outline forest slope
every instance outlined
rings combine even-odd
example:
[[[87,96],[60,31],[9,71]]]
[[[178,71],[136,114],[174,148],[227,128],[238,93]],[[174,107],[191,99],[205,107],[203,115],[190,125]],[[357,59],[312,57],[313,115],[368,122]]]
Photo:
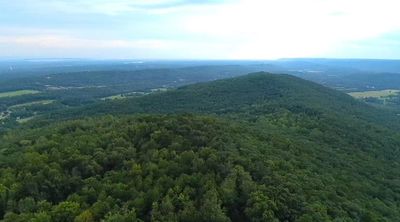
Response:
[[[400,129],[400,118],[393,113],[372,107],[354,99],[346,94],[294,76],[281,74],[272,74],[261,72],[233,78],[185,86],[162,93],[156,93],[142,97],[116,101],[99,102],[94,104],[53,113],[47,118],[52,119],[64,119],[105,114],[159,113],[196,113],[226,115],[233,115],[252,118],[267,114],[278,114],[286,111],[297,114],[301,113],[319,117],[336,118],[340,120],[347,119],[379,124],[396,129]]]
[[[241,77],[188,86],[167,92],[121,101],[104,103],[67,113],[67,118],[107,113],[118,114],[137,114],[132,116],[121,116],[113,115],[54,123],[46,126],[12,130],[0,139],[0,213],[5,216],[5,221],[27,221],[34,217],[38,221],[211,221],[395,221],[399,218],[400,184],[400,135],[372,115],[378,110],[359,102],[344,94],[292,76],[259,73]],[[137,113],[154,113],[144,116]]]

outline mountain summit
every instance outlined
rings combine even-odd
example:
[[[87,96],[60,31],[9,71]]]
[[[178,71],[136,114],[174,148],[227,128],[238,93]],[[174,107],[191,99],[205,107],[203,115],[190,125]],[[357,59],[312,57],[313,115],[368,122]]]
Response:
[[[395,114],[374,108],[356,100],[346,94],[294,76],[283,74],[274,74],[259,72],[233,78],[189,85],[163,92],[155,93],[146,96],[114,101],[107,101],[60,113],[53,114],[52,118],[65,118],[89,116],[103,114],[161,113],[196,113],[226,115],[254,116],[268,114],[286,112],[307,114],[311,116],[357,119],[386,126],[400,130],[400,120]]]

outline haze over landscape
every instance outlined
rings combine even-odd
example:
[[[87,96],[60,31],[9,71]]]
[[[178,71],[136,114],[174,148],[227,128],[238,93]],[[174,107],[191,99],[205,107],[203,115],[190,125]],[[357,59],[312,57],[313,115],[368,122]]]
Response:
[[[9,222],[303,222],[397,222],[400,217],[400,31],[399,3],[393,0],[202,0],[0,0],[0,221]]]

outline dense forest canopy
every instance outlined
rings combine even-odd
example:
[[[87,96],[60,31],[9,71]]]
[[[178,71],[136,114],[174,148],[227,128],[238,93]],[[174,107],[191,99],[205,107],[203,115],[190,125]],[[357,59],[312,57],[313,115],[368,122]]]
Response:
[[[370,145],[367,140],[355,142],[357,134],[342,138],[333,132],[329,135],[321,132],[322,128],[315,128],[311,131],[305,127],[297,125],[297,121],[303,123],[307,120],[289,116],[279,119],[263,119],[259,126],[255,126],[207,117],[198,117],[190,115],[176,116],[106,117],[61,123],[47,127],[28,131],[9,133],[2,142],[1,151],[4,156],[1,160],[2,212],[6,221],[25,221],[32,218],[42,221],[131,221],[135,219],[158,221],[327,221],[335,219],[373,221],[378,218],[392,220],[398,217],[399,186],[397,180],[399,172],[397,154],[392,148],[400,145],[397,141],[382,141],[378,138],[373,138],[377,144]],[[292,122],[290,128],[283,125]]]
[[[136,98],[117,101],[108,101],[47,116],[22,128],[9,131],[3,135],[0,141],[0,214],[4,221],[396,221],[400,216],[399,211],[400,190],[399,175],[400,135],[396,130],[398,120],[395,115],[366,105],[344,94],[292,76],[259,73],[241,77],[198,84]],[[53,122],[56,119],[72,119],[79,117],[84,119]]]

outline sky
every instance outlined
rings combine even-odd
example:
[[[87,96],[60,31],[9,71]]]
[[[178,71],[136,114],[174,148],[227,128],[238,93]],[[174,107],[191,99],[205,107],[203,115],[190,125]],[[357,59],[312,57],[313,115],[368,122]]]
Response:
[[[400,59],[400,2],[396,0],[12,0],[0,0],[0,58],[82,58],[105,59],[240,59],[256,60],[301,57],[357,58]]]

